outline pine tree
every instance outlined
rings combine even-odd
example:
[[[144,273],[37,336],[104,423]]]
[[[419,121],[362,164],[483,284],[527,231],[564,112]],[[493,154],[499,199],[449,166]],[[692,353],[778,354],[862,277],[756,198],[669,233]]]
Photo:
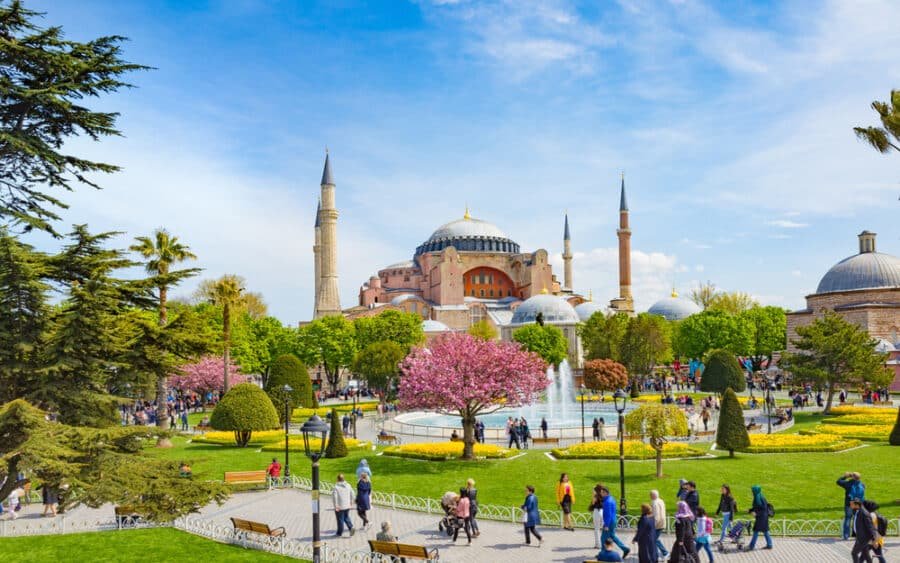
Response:
[[[338,458],[347,457],[348,452],[343,435],[340,422],[340,418],[336,410],[332,408],[331,415],[331,426],[325,453],[325,458]]]
[[[734,451],[749,447],[750,441],[744,422],[742,409],[735,393],[731,388],[727,388],[722,401],[716,437],[717,448],[728,450],[730,457],[734,457]]]
[[[898,414],[897,419],[891,433],[889,437],[889,441],[890,445],[900,446],[900,408],[898,408]]]

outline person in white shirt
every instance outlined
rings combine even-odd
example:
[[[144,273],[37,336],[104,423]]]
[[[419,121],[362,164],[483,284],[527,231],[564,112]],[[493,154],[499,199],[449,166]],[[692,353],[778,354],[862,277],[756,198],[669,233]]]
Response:
[[[350,510],[354,505],[355,493],[352,487],[347,483],[343,474],[339,474],[332,492],[332,498],[337,520],[337,529],[336,536],[341,537],[343,532],[345,524],[351,536],[355,535],[355,531],[350,518]]]
[[[657,490],[651,490],[650,493],[652,514],[655,524],[656,545],[662,557],[667,557],[669,553],[664,546],[660,539],[661,534],[665,531],[667,525],[666,508],[664,501],[661,499]]]

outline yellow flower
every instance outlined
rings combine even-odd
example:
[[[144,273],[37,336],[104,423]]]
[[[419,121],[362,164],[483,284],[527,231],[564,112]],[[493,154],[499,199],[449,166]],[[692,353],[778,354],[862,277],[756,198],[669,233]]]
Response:
[[[751,446],[744,451],[752,453],[798,452],[837,451],[848,449],[859,445],[859,441],[848,439],[839,435],[824,433],[820,434],[750,434]]]
[[[867,440],[874,440],[876,441],[887,440],[892,429],[892,424],[862,426],[858,425],[843,425],[821,424],[816,427],[815,431],[821,433],[834,434],[839,436]]]
[[[894,421],[896,414],[893,410],[887,412],[851,414],[844,415],[826,419],[822,423],[829,424],[862,425],[892,425]]]
[[[392,455],[400,457],[407,457],[434,460],[449,459],[462,456],[464,442],[454,442],[417,443],[412,443],[389,447],[384,450],[385,455]],[[474,452],[475,457],[494,458],[510,457],[515,452],[500,447],[496,445],[475,443]]]
[[[873,407],[847,405],[845,406],[832,407],[831,413],[837,415],[862,414],[869,414],[881,416],[896,416],[897,410],[893,408]]]
[[[555,456],[561,458],[619,458],[619,443],[614,441],[598,441],[574,445],[568,448],[552,450]],[[632,440],[625,440],[624,445],[625,457],[629,459],[651,459],[656,457],[656,452],[650,445],[640,441]],[[702,455],[705,452],[689,447],[686,443],[670,442],[663,445],[663,457],[688,457]]]

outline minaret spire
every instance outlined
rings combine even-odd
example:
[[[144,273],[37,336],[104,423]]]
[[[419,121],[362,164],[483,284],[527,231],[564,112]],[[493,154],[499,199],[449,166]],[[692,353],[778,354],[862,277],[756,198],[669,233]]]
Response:
[[[564,247],[562,256],[564,264],[564,277],[563,292],[571,292],[573,287],[572,272],[572,260],[573,256],[571,250],[571,239],[568,218],[568,213],[565,214],[564,229]]]
[[[619,297],[612,300],[610,305],[613,310],[631,315],[634,315],[634,306],[631,288],[631,263],[630,249],[631,231],[629,223],[629,211],[626,196],[624,178],[624,171],[621,175],[621,184],[619,217],[619,226],[617,230],[619,261]]]
[[[341,314],[338,280],[337,263],[337,235],[336,230],[338,214],[335,203],[335,187],[330,162],[330,156],[326,148],[326,157],[322,175],[320,207],[317,213],[318,227],[320,234],[320,281],[316,296],[315,318],[319,318],[324,316]]]

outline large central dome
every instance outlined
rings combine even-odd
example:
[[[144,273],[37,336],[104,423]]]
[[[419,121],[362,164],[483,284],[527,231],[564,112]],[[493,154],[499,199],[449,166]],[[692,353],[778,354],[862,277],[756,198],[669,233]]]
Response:
[[[463,218],[444,224],[434,231],[427,241],[416,249],[417,256],[426,252],[440,251],[447,247],[452,246],[461,251],[473,251],[515,253],[519,253],[519,245],[510,239],[501,229],[491,222],[473,218],[467,214]]]

